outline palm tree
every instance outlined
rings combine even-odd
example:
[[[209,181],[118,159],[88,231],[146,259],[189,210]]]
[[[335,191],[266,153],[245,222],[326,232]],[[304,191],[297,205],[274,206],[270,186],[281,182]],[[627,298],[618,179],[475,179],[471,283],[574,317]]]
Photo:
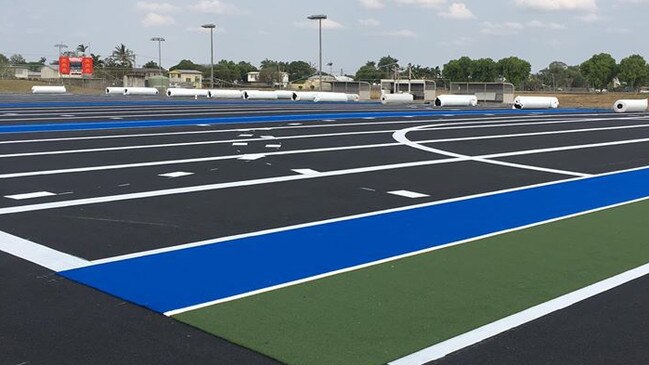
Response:
[[[79,44],[76,49],[77,52],[85,55],[85,53],[89,47],[89,45]]]
[[[113,51],[111,57],[119,66],[128,68],[132,68],[134,64],[135,60],[135,55],[133,51],[127,48],[124,44],[119,44]]]
[[[92,54],[91,52],[90,56],[93,60],[93,65],[97,68],[105,67],[104,66],[104,60],[101,59],[101,55]]]

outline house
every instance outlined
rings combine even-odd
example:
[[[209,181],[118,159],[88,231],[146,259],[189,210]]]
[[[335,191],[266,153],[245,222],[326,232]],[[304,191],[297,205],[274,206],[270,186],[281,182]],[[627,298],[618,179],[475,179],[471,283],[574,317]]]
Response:
[[[170,86],[175,87],[182,87],[199,89],[202,88],[203,77],[201,71],[191,70],[181,70],[177,69],[169,72]]]
[[[14,77],[17,79],[27,79],[31,78],[29,77],[30,71],[29,69],[30,68],[17,66],[18,67],[14,67]]]
[[[128,74],[124,75],[123,80],[123,87],[151,87],[149,80],[153,78],[159,78],[163,75],[163,71],[157,68],[135,68],[130,70]]]
[[[40,78],[46,80],[55,79],[59,79],[60,77],[59,70],[59,66],[57,65],[46,65],[48,66],[43,66],[40,71]]]
[[[261,81],[260,76],[260,72],[258,71],[253,71],[255,72],[251,72],[247,73],[247,82],[251,84],[266,84]],[[280,72],[279,75],[279,81],[274,83],[273,86],[277,87],[281,87],[285,88],[288,85],[289,81],[289,74],[286,72]]]

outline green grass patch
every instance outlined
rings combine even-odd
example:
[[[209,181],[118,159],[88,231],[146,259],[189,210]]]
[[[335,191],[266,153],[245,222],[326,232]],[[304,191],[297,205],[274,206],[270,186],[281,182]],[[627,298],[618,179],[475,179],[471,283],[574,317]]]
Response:
[[[641,202],[482,240],[388,263],[181,314],[176,318],[206,331],[290,364],[382,364],[520,311],[649,262],[649,202]]]

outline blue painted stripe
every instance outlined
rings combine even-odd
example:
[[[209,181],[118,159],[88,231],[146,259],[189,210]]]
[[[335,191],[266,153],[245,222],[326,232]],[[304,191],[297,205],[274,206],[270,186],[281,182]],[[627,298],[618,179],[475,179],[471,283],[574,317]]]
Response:
[[[454,202],[263,235],[77,269],[60,273],[64,276],[160,312],[164,312],[211,301],[378,260],[458,241],[649,196],[649,169],[567,182]]]
[[[482,115],[486,113],[499,115],[520,114],[528,114],[535,111],[527,110],[523,111],[507,109],[503,110],[466,110],[449,112],[440,110],[434,111],[375,112],[360,112],[340,113],[264,115],[206,118],[172,119],[120,121],[108,121],[61,123],[27,124],[8,124],[0,125],[0,134],[10,133],[43,132],[117,129],[182,126],[200,124],[224,124],[278,122],[299,121],[320,121],[324,119],[334,119],[338,120],[364,118],[384,118],[410,116],[416,116],[425,117],[451,114],[459,116],[466,115]],[[537,112],[552,114],[599,113],[603,110],[591,109],[561,109],[551,111],[545,110]]]

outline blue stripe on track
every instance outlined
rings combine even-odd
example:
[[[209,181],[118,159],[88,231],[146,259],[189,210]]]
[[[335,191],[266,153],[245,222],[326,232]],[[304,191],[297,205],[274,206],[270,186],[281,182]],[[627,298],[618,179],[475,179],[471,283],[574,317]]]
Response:
[[[566,182],[540,187],[372,216],[252,237],[77,269],[60,273],[66,277],[161,312],[187,307],[378,260],[458,241],[649,196],[649,169]]]
[[[524,110],[501,109],[495,110],[428,111],[424,112],[418,111],[396,112],[360,112],[342,113],[302,114],[226,117],[179,119],[141,120],[127,121],[108,121],[61,123],[29,124],[18,124],[0,125],[0,133],[51,132],[90,130],[121,129],[132,128],[161,127],[183,126],[201,124],[224,124],[301,121],[320,121],[324,119],[333,119],[338,120],[364,118],[383,118],[413,116],[426,117],[430,116],[451,115],[459,116],[466,115],[480,115],[487,114],[502,115],[519,114],[523,115],[531,113],[554,114],[597,113],[604,111],[596,109],[575,109],[541,110],[537,111],[531,110]]]

